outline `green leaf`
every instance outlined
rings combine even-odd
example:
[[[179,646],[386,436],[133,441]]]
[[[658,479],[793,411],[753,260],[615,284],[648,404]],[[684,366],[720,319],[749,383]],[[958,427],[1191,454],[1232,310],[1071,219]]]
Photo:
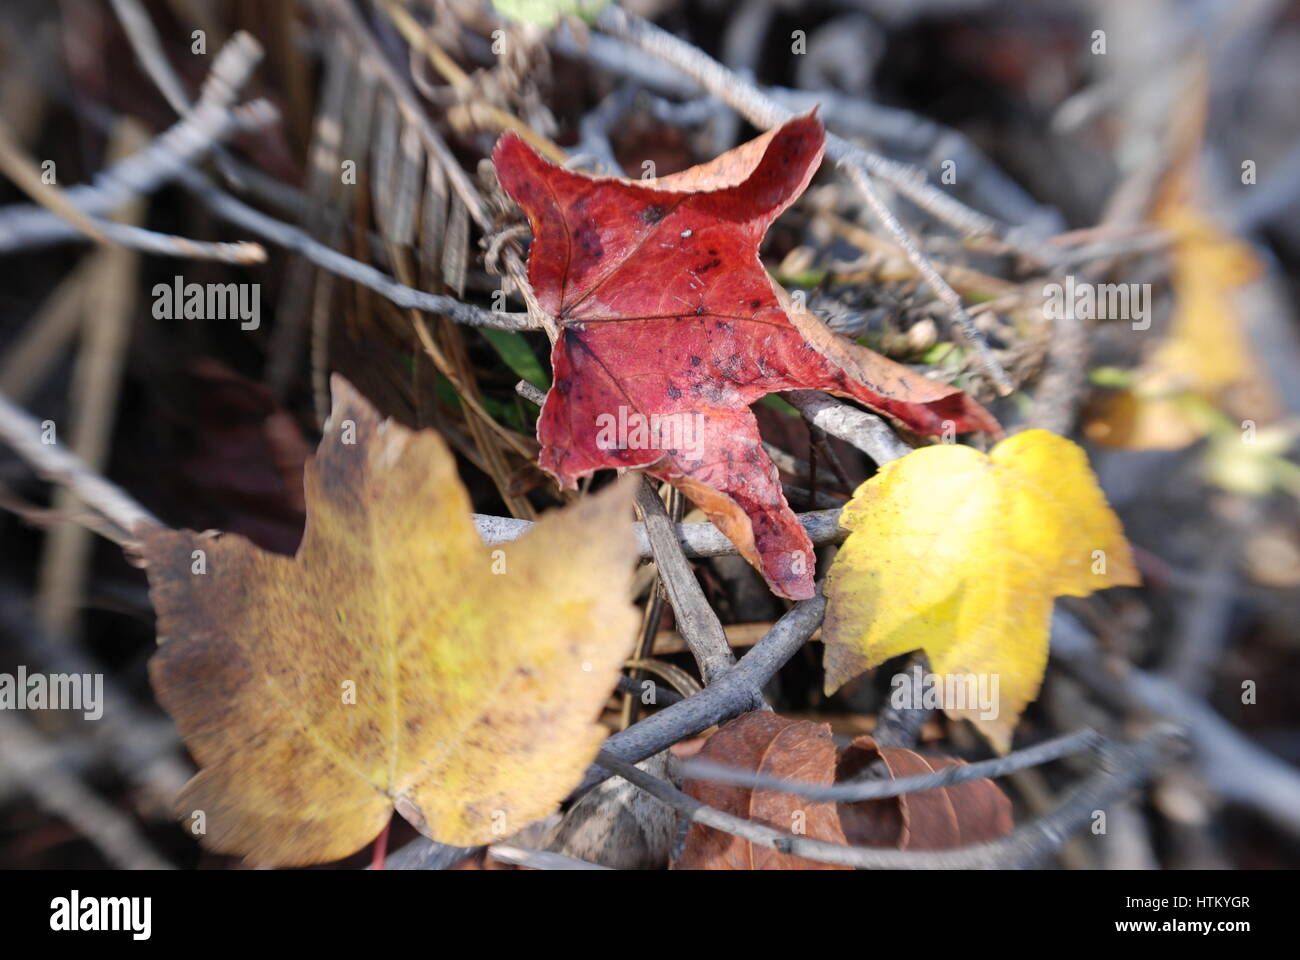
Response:
[[[500,357],[517,376],[544,391],[549,390],[550,380],[528,342],[523,335],[509,331],[485,328],[481,331]]]
[[[576,15],[589,20],[601,9],[608,4],[609,0],[493,0],[493,5],[498,12],[509,19],[521,22],[535,23],[545,27],[553,27],[563,16]]]
[[[1134,371],[1111,366],[1103,366],[1092,369],[1089,374],[1089,379],[1092,384],[1103,387],[1120,389],[1125,388],[1131,388],[1136,382],[1136,375]]]
[[[776,394],[769,394],[757,401],[763,405],[788,415],[797,417],[800,416],[798,409]]]

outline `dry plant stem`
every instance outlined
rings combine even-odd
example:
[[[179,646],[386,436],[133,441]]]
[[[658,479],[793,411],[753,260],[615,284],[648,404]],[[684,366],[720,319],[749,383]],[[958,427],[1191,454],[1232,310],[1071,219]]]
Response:
[[[1162,724],[1135,741],[1116,744],[1105,754],[1103,769],[1091,776],[1053,811],[998,840],[968,847],[932,852],[913,852],[847,846],[794,835],[733,816],[699,802],[668,783],[635,767],[632,763],[601,750],[597,762],[676,809],[689,820],[743,838],[755,844],[805,858],[864,869],[1000,869],[1033,867],[1051,855],[1071,832],[1084,825],[1095,811],[1119,800],[1145,780],[1162,760],[1165,747],[1175,734]]]
[[[692,559],[731,555],[738,553],[734,544],[711,523],[691,522],[676,525],[677,539],[685,555]],[[481,537],[488,546],[514,541],[532,529],[533,522],[513,518],[474,514],[473,519]],[[838,526],[839,508],[798,514],[797,518],[814,545],[842,542],[849,533]],[[633,525],[640,556],[643,560],[654,559],[654,553],[644,523],[638,522]]]
[[[99,174],[93,184],[67,188],[63,195],[85,215],[95,217],[110,214],[135,197],[152,193],[190,167],[194,160],[237,129],[262,126],[276,118],[275,110],[266,101],[256,101],[234,109],[231,105],[261,56],[259,45],[248,34],[238,33],[218,53],[194,111],[152,141],[148,147]],[[79,235],[65,220],[38,206],[22,205],[0,209],[0,254]]]
[[[971,764],[950,766],[934,773],[897,779],[842,783],[828,786],[774,778],[707,761],[696,759],[686,761],[681,768],[682,776],[694,779],[768,788],[803,796],[813,800],[847,802],[886,798],[940,788],[979,779],[998,777],[1100,746],[1103,738],[1095,730],[1085,729],[998,758]]]
[[[784,394],[785,398],[802,413],[811,424],[831,435],[846,441],[864,452],[880,465],[905,455],[913,449],[899,438],[882,418],[863,411],[818,392],[803,390]]]
[[[599,28],[669,62],[702,85],[707,91],[731,106],[760,128],[769,129],[789,119],[793,114],[739,76],[691,45],[641,19],[629,16],[615,5],[603,9],[594,21]],[[983,336],[962,306],[958,296],[922,254],[906,230],[889,209],[871,181],[870,163],[865,153],[830,133],[827,137],[827,154],[843,168],[872,211],[921,276],[945,305],[967,341],[973,345],[991,378],[1003,394],[1009,394],[1014,388]]]
[[[705,685],[713,684],[735,665],[735,659],[717,616],[708,603],[673,531],[673,525],[660,498],[647,478],[643,477],[636,501],[658,570],[677,620],[678,630],[690,648],[699,666]]]
[[[148,14],[140,0],[112,0],[113,9],[145,72],[158,88],[174,111],[183,118],[192,110],[193,106],[183,83],[168,60]],[[216,146],[214,153],[220,172],[227,182],[239,189],[246,189],[248,184],[236,169],[236,161],[224,148]]]
[[[660,685],[652,680],[638,680],[631,676],[621,675],[618,681],[618,691],[638,697],[645,692],[643,684],[648,683],[652,684],[654,703],[663,706],[667,706],[679,702],[684,698],[671,688]]]
[[[111,243],[143,253],[193,260],[204,260],[242,266],[267,262],[267,251],[258,243],[244,241],[230,242],[208,242],[158,232],[132,225],[112,223],[95,218],[94,222]]]
[[[649,596],[642,612],[642,624],[633,656],[634,661],[646,661],[653,657],[656,638],[667,598],[662,572],[655,565]],[[619,729],[625,729],[638,719],[640,701],[637,690],[625,690],[622,702]],[[667,516],[671,522],[668,528],[670,534],[674,532],[684,513],[685,499],[679,490],[665,484],[668,494]],[[637,682],[646,680],[648,675],[642,670],[638,669],[628,676],[619,678]],[[672,538],[673,548],[680,554],[680,545]]]
[[[63,768],[57,751],[48,745],[23,719],[0,714],[0,755],[4,756],[7,769],[19,779],[43,808],[68,822],[99,849],[112,864],[123,869],[170,869],[171,865],[157,854],[131,821]]]
[[[999,361],[994,356],[985,338],[963,306],[960,297],[921,252],[903,226],[897,221],[872,183],[865,168],[846,156],[837,161],[850,180],[863,196],[878,221],[885,225],[920,276],[945,306],[966,341],[973,346],[983,366],[1001,394],[1005,396],[1011,394],[1015,388]]]
[[[82,298],[82,328],[72,380],[70,426],[64,430],[76,455],[98,474],[109,452],[124,362],[129,341],[136,296],[135,280],[139,264],[136,254],[121,248],[103,248],[96,251],[86,289],[96,291],[95,298]],[[79,525],[56,525],[48,531],[42,547],[38,579],[38,618],[43,626],[62,637],[76,633],[93,540],[89,531]],[[119,155],[146,139],[143,130],[129,121],[120,124],[110,143],[110,156]],[[54,492],[53,510],[71,514],[78,506],[77,495],[65,486]],[[138,222],[144,215],[145,201],[135,200],[120,214],[124,220]]]
[[[555,852],[532,850],[506,844],[496,844],[487,848],[487,855],[493,859],[505,863],[528,867],[539,870],[606,870],[610,868]]]
[[[33,417],[0,394],[0,438],[11,447],[46,479],[67,486],[86,504],[98,511],[129,534],[141,525],[161,527],[161,522],[126,493],[94,471],[76,456],[66,451],[57,443],[47,444],[42,441],[42,426]]]
[[[182,84],[167,60],[152,22],[139,0],[111,0],[114,11],[140,61],[143,68],[176,113],[183,116],[190,110],[190,102]]]
[[[186,171],[180,177],[181,181],[218,216],[257,234],[267,241],[302,255],[324,269],[369,288],[400,307],[444,315],[461,324],[515,331],[536,328],[529,315],[485,310],[447,296],[431,294],[403,285],[382,272],[320,243],[298,228],[270,217],[221,190],[206,177],[195,171]]]
[[[63,219],[89,239],[104,244],[107,239],[96,223],[84,214],[65,194],[56,184],[45,182],[39,167],[13,139],[6,124],[0,118],[0,171],[33,200]]]
[[[932,707],[895,705],[892,696],[878,712],[876,723],[870,735],[881,748],[895,747],[913,749],[919,741],[922,729],[936,710]],[[914,653],[907,658],[906,665],[901,671],[907,695],[903,703],[923,703],[916,672],[912,668],[926,661],[923,655]],[[870,768],[866,768],[853,780],[864,781],[870,773]]]

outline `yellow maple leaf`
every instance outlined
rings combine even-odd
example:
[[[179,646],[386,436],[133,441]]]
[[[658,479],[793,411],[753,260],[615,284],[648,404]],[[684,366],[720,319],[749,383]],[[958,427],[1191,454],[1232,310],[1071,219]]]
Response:
[[[177,814],[212,848],[276,866],[320,862],[346,857],[373,840],[395,810],[434,840],[460,846],[481,844],[547,815],[577,785],[605,736],[596,719],[633,644],[638,618],[627,597],[637,552],[631,529],[632,480],[546,516],[523,538],[490,552],[476,532],[453,458],[440,437],[386,421],[345,381],[333,378],[334,408],[315,459],[305,471],[307,526],[295,558],[264,552],[242,537],[165,530],[143,542],[161,646],[150,664],[151,681],[201,769],[178,798]]]
[[[985,681],[963,689],[996,691],[990,704],[943,702],[949,716],[970,719],[999,750],[1006,751],[1019,714],[1037,695],[1047,660],[1050,615],[1054,596],[1082,596],[1109,586],[1138,584],[1138,576],[1119,522],[1094,479],[1082,448],[1044,430],[1028,430],[998,443],[988,456],[967,446],[943,444],[918,449],[886,465],[859,488],[841,515],[840,524],[851,531],[829,572],[826,588],[828,606],[823,631],[826,694],[860,673],[898,655],[923,649],[936,676]]]

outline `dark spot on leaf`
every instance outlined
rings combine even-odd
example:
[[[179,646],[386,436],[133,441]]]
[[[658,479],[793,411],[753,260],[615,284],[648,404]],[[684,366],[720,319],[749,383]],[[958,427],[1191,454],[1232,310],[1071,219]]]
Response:
[[[681,397],[681,392],[678,388],[671,384],[669,384],[666,390],[667,397],[671,399],[677,399]]]
[[[692,366],[698,366],[702,361],[700,357],[695,355],[691,355],[689,359]]]
[[[665,207],[658,205],[653,205],[641,211],[640,216],[643,221],[651,224],[656,223],[663,219],[667,211]]]
[[[592,259],[599,259],[603,257],[603,247],[598,234],[593,224],[587,221],[575,232],[575,238],[585,255]]]

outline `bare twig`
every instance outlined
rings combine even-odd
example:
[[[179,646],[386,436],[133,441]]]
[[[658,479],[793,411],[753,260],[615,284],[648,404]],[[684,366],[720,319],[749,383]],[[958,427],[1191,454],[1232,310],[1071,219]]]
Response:
[[[1086,729],[993,759],[972,764],[954,765],[933,773],[892,780],[879,780],[823,785],[779,779],[700,759],[690,759],[682,765],[681,772],[684,777],[768,788],[799,795],[814,800],[848,802],[891,797],[940,788],[979,779],[997,777],[1100,746],[1102,738],[1096,731]]]
[[[493,859],[505,863],[528,867],[539,870],[606,870],[611,869],[602,865],[574,858],[560,853],[526,849],[506,844],[495,844],[487,848],[487,855]]]
[[[98,175],[92,185],[75,186],[64,190],[64,197],[88,217],[106,216],[136,197],[152,193],[192,166],[194,160],[237,129],[263,126],[278,116],[269,102],[258,100],[233,109],[231,105],[262,55],[259,45],[248,34],[238,33],[219,51],[196,106],[189,114],[151,142],[149,146]],[[40,206],[20,205],[0,208],[0,254],[78,236],[78,231],[61,218]]]
[[[134,225],[117,223],[91,218],[100,231],[113,243],[143,253],[184,259],[205,260],[244,266],[267,262],[267,251],[258,243],[245,241],[227,242],[201,241],[170,234],[161,233]]]
[[[812,635],[820,625],[825,609],[825,599],[819,594],[815,598],[798,602],[738,664],[717,681],[700,692],[666,708],[611,736],[604,744],[604,752],[635,764],[685,738],[749,710],[763,709],[762,688]],[[599,766],[593,766],[573,795],[579,796],[608,777],[611,772]]]
[[[71,395],[71,449],[91,469],[99,473],[109,453],[117,407],[119,387],[129,341],[136,296],[137,256],[128,250],[110,248],[96,250],[87,289],[96,291],[96,299],[83,298],[82,334],[79,341]],[[38,618],[43,626],[59,635],[75,635],[93,543],[91,533],[82,526],[64,524],[51,527],[43,543],[38,576]],[[145,133],[135,124],[127,122],[120,125],[110,144],[110,155],[120,155],[145,140]],[[53,510],[70,513],[79,506],[75,493],[65,486],[54,492]],[[144,215],[145,202],[137,199],[120,214],[124,221],[138,222]]]
[[[786,399],[799,410],[812,425],[851,444],[864,452],[879,465],[906,455],[913,449],[900,439],[882,418],[838,401],[817,391],[791,391],[785,395]]]
[[[737,554],[736,546],[712,523],[692,522],[676,525],[677,538],[686,556],[692,558],[704,558]],[[527,533],[533,526],[532,522],[513,518],[475,514],[473,518],[481,537],[488,546],[512,541]],[[814,544],[840,543],[849,533],[838,526],[839,509],[829,509],[800,514],[796,517]],[[646,560],[653,559],[654,553],[643,523],[635,522],[634,529],[641,558]]]
[[[639,696],[645,692],[644,683],[650,683],[653,688],[653,703],[663,706],[667,706],[681,701],[683,697],[672,689],[660,685],[649,679],[639,680],[631,676],[621,675],[618,681],[618,690],[624,693]]]
[[[54,183],[45,182],[38,166],[11,137],[7,125],[0,119],[0,169],[11,181],[36,202],[64,220],[88,239],[102,243],[107,242],[107,238],[97,224],[68,199],[63,190]]]
[[[678,630],[686,641],[695,657],[706,685],[715,682],[735,665],[735,659],[717,615],[709,605],[684,554],[680,543],[673,534],[673,525],[657,493],[644,476],[636,501],[658,570],[677,619]]]
[[[114,11],[141,63],[146,73],[162,93],[168,103],[178,115],[184,116],[191,108],[190,100],[179,78],[165,57],[157,32],[139,0],[112,0]]]
[[[405,285],[371,266],[356,260],[320,243],[302,230],[259,211],[218,188],[212,181],[197,171],[189,170],[179,175],[180,180],[216,214],[257,234],[270,242],[300,254],[328,271],[372,289],[399,306],[442,315],[464,325],[510,330],[532,329],[536,326],[528,314],[508,313],[482,309],[448,296],[427,293]]]
[[[162,525],[158,519],[121,489],[90,468],[79,458],[63,449],[58,443],[43,443],[42,425],[0,393],[0,437],[45,478],[71,488],[83,502],[97,510],[129,534],[141,525],[156,527]]]

